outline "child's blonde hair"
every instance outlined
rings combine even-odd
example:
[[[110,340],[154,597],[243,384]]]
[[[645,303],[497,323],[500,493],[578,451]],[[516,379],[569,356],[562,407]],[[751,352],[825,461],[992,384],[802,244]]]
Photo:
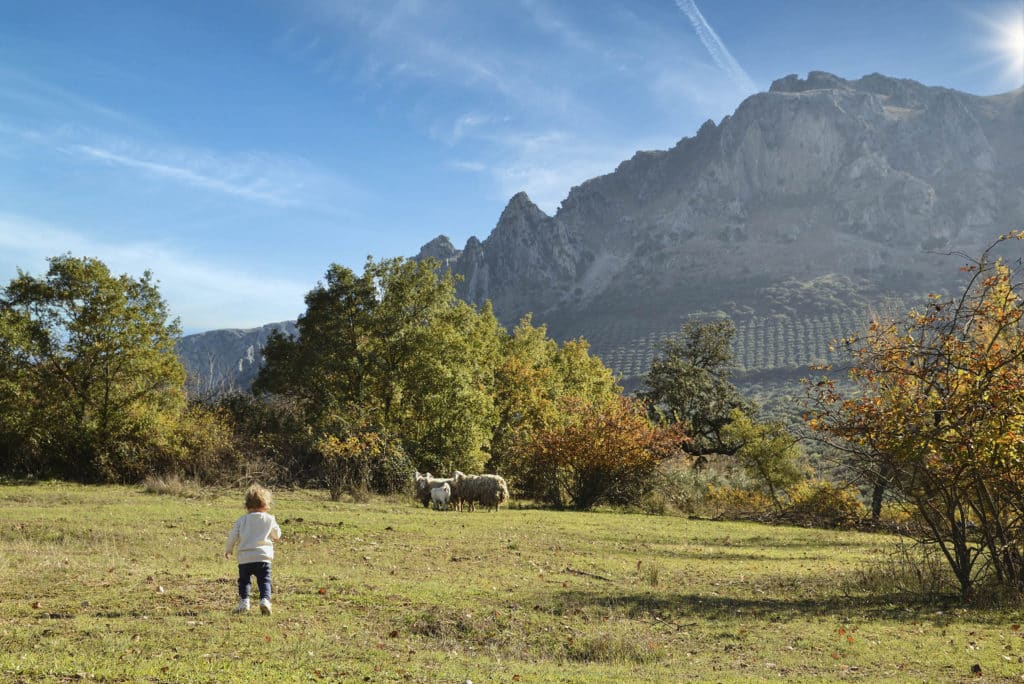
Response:
[[[245,506],[247,510],[257,510],[265,508],[269,508],[272,502],[272,495],[270,491],[257,484],[253,484],[247,491],[245,497]]]

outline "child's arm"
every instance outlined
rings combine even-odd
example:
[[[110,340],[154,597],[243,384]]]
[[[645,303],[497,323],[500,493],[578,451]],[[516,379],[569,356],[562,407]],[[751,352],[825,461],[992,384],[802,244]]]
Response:
[[[235,544],[238,542],[240,534],[240,528],[239,521],[236,521],[233,526],[227,538],[224,555],[226,559],[231,557]]]
[[[272,540],[276,541],[280,539],[281,535],[281,530],[275,519],[270,531],[270,536]]]

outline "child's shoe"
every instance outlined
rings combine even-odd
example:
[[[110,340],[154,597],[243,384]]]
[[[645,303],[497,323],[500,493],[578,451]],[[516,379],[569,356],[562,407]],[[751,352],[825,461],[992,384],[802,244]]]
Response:
[[[249,611],[250,607],[250,600],[247,598],[243,599],[240,599],[239,603],[234,612],[238,614],[245,613]]]
[[[271,603],[269,599],[264,598],[260,600],[260,610],[263,615],[270,615],[272,612]]]

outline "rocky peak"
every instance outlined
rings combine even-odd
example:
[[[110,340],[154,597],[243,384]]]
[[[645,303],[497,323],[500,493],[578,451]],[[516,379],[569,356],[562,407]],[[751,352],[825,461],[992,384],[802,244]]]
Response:
[[[534,226],[544,222],[550,218],[530,199],[526,192],[520,191],[512,197],[501,214],[498,223],[498,228],[504,225],[513,225],[526,224]]]
[[[414,259],[420,261],[429,258],[435,258],[442,262],[442,264],[448,263],[459,257],[460,251],[456,249],[448,237],[442,234],[436,237],[421,247],[419,252]]]

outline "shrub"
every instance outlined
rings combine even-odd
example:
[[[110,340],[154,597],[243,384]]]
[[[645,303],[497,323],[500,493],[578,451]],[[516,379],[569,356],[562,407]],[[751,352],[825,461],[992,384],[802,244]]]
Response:
[[[559,508],[567,505],[578,510],[586,510],[600,504],[621,505],[636,505],[655,487],[658,463],[682,440],[677,426],[662,427],[651,424],[641,403],[622,397],[597,406],[574,400],[562,402],[563,422],[534,433],[520,448],[517,478],[523,494]]]
[[[789,521],[809,526],[830,528],[839,527],[851,527],[866,515],[865,507],[858,497],[858,493],[853,489],[839,486],[827,481],[813,479],[802,482],[788,489],[789,503],[783,514],[783,518]]]
[[[332,500],[338,501],[343,491],[347,489],[358,498],[371,490],[383,494],[394,493],[408,487],[408,473],[412,471],[411,462],[396,440],[389,440],[375,432],[360,432],[341,438],[331,434],[325,435],[316,441],[315,448],[322,457],[322,478]]]
[[[773,517],[775,509],[772,499],[762,492],[729,486],[721,487],[709,484],[705,502],[706,508],[713,518],[741,520],[767,520]]]

